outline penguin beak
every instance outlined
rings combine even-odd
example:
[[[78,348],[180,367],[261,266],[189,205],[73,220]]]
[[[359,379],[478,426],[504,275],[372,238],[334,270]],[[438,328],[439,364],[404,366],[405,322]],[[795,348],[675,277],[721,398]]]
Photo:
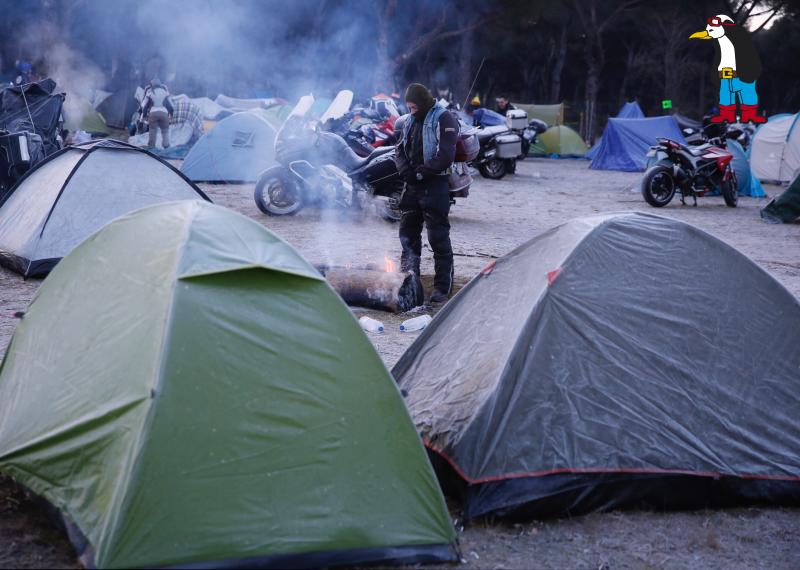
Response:
[[[708,40],[712,39],[711,37],[706,30],[705,30],[694,33],[688,38],[691,39],[695,39]]]

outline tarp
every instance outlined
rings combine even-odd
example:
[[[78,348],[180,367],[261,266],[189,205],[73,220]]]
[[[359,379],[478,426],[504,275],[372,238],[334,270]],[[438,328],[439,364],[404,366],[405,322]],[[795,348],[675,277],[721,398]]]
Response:
[[[645,116],[637,101],[625,102],[618,112],[615,118],[627,118],[631,119],[644,118]],[[599,150],[602,137],[600,137],[586,154],[586,158],[593,159]]]
[[[755,175],[763,181],[778,182],[790,182],[800,171],[800,113],[776,118],[771,118],[767,123],[760,126],[753,137],[750,150],[750,164]]]
[[[472,115],[467,115],[463,118],[468,124],[486,127],[505,125],[507,124],[506,117],[490,109],[482,108],[478,108],[473,111]]]
[[[42,285],[16,329],[0,369],[0,471],[49,501],[64,515],[75,543],[87,541],[80,561],[88,568],[194,567],[221,568],[247,564],[251,567],[306,568],[386,562],[414,563],[458,560],[450,545],[456,538],[436,479],[394,382],[350,311],[318,273],[295,250],[258,223],[229,210],[196,200],[150,207],[112,222],[67,256]]]
[[[207,199],[203,193],[169,164],[142,150],[116,141],[104,140],[66,148],[48,158],[24,176],[0,205],[0,263],[27,277],[44,275],[83,240],[113,219],[145,206],[177,200]]]
[[[267,118],[258,111],[251,111],[234,114],[219,122],[196,143],[186,157],[180,169],[190,179],[196,182],[254,182],[263,171],[276,164],[274,142],[278,127],[271,124]]]
[[[564,122],[564,103],[549,105],[513,103],[515,107],[525,111],[528,115],[528,119],[538,119],[543,121],[550,126],[562,125]]]
[[[578,133],[563,124],[557,126],[548,128],[545,132],[538,135],[535,144],[531,146],[529,154],[538,156],[545,155],[555,158],[578,157],[583,157],[586,153],[588,149],[585,143]]]
[[[194,143],[198,141],[203,134],[204,125],[200,108],[187,98],[171,98],[174,111],[169,127],[169,133],[170,149],[164,149],[161,133],[156,136],[156,147],[152,150],[160,156],[169,156],[173,158],[184,158]],[[128,143],[140,147],[149,147],[149,133],[143,133],[130,137]]]
[[[173,103],[184,99],[188,100],[199,108],[203,119],[210,120],[217,120],[220,115],[226,109],[223,106],[207,97],[195,98],[191,98],[184,94],[182,94],[171,97]]]
[[[685,145],[685,140],[674,117],[669,116],[638,119],[626,119],[610,118],[590,166],[591,169],[633,171],[640,171],[645,169],[647,160],[646,155],[650,146],[656,145],[658,137],[669,138]]]
[[[449,302],[406,352],[393,370],[420,433],[437,461],[436,466],[446,491],[462,498],[466,519],[490,513],[535,518],[638,505],[660,508],[691,508],[758,501],[776,504],[800,504],[800,435],[796,400],[800,389],[800,351],[797,346],[800,302],[763,269],[729,245],[681,221],[646,214],[630,213],[580,218],[543,233],[485,269]]]
[[[45,155],[49,155],[59,150],[57,138],[62,109],[65,97],[63,93],[54,93],[56,86],[55,82],[49,78],[40,82],[18,86],[6,87],[0,94],[0,129],[6,130],[10,132],[31,131],[41,136],[44,147]]]
[[[64,128],[73,133],[81,130],[94,135],[103,135],[108,134],[108,128],[102,115],[96,111],[89,101],[76,96],[70,95],[65,101],[63,106]]]
[[[775,223],[789,223],[800,219],[800,175],[798,175],[789,187],[780,195],[769,202],[761,211],[761,217],[767,221]]]

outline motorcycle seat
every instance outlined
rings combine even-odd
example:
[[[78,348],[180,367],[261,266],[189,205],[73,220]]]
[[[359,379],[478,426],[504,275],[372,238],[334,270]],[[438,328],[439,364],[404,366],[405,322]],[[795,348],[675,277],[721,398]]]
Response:
[[[690,146],[688,148],[689,152],[694,156],[700,156],[706,152],[706,150],[712,146],[708,142],[700,145]]]
[[[477,134],[479,141],[484,141],[489,139],[497,135],[505,133],[510,131],[507,126],[501,125],[496,126],[484,127],[477,130]]]
[[[359,157],[353,153],[352,153],[354,157],[351,162],[352,168],[348,168],[348,172],[354,173],[359,171],[365,167],[376,158],[382,155],[390,153],[394,151],[394,146],[386,146],[384,147],[380,147],[371,152],[367,157]]]

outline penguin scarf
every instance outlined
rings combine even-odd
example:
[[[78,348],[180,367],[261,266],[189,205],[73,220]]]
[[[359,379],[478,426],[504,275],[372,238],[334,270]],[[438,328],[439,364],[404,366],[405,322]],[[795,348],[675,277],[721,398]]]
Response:
[[[765,123],[766,118],[758,114],[758,95],[756,89],[756,83],[762,68],[761,61],[748,30],[735,24],[731,17],[722,14],[708,19],[706,29],[691,35],[689,39],[716,40],[717,64],[713,75],[720,80],[719,101],[719,114],[711,118],[713,123],[732,122],[737,121],[736,106],[738,102],[742,122]]]

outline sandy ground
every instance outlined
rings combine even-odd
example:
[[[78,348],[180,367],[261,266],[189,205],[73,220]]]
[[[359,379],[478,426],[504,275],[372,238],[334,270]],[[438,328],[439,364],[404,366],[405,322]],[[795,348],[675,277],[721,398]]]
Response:
[[[624,512],[598,514],[572,519],[513,525],[485,520],[459,532],[465,568],[800,568],[800,509],[750,509],[677,513]],[[456,254],[457,285],[462,286],[495,256],[500,256],[539,233],[574,217],[601,212],[640,210],[654,212],[638,194],[639,173],[596,172],[588,170],[588,162],[541,160],[520,162],[517,174],[499,181],[477,180],[468,199],[458,201],[451,214],[453,247]],[[355,216],[309,209],[292,218],[268,218],[255,209],[251,186],[207,186],[203,188],[216,203],[232,208],[261,222],[296,247],[313,263],[383,263],[385,258],[399,260],[397,228],[370,215]],[[681,206],[678,200],[658,212],[693,224],[719,237],[753,259],[796,296],[800,297],[800,224],[770,225],[762,223],[757,212],[767,201],[740,197],[739,208],[727,209],[721,198],[702,198],[697,208]],[[76,564],[62,533],[52,527],[41,512],[6,481],[0,478],[0,567],[71,567]],[[4,351],[15,326],[14,312],[25,310],[41,281],[24,281],[15,274],[0,269],[0,351]],[[389,368],[418,335],[399,332],[399,323],[410,316],[356,310],[384,321],[387,333],[369,336]],[[432,274],[432,255],[427,246],[423,258],[423,274]],[[766,187],[768,194],[776,195],[780,188]],[[454,520],[459,516],[456,508],[452,509]]]

